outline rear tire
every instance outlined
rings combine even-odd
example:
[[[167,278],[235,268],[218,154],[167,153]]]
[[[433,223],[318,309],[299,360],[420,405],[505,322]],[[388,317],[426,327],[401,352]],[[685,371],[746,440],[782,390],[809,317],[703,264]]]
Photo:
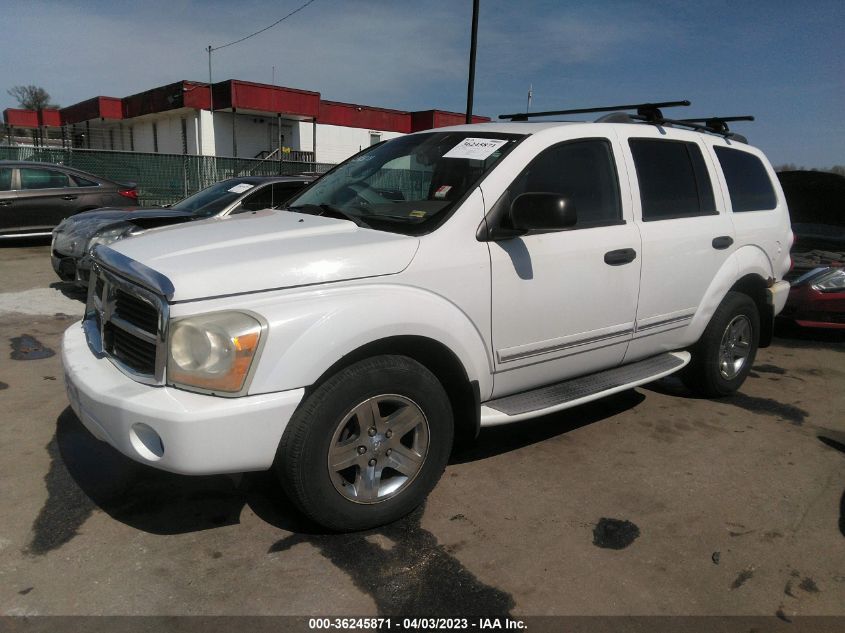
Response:
[[[752,299],[743,293],[730,291],[716,310],[700,339],[691,350],[692,360],[680,376],[685,385],[696,394],[706,397],[720,397],[732,394],[740,388],[752,367],[758,346],[760,333],[760,316],[756,305]]]
[[[409,513],[421,504],[440,478],[450,455],[454,433],[452,412],[447,394],[438,380],[426,367],[405,356],[378,356],[358,362],[339,371],[317,387],[301,404],[288,424],[279,447],[274,468],[288,495],[307,516],[324,527],[337,531],[361,530],[389,523]]]

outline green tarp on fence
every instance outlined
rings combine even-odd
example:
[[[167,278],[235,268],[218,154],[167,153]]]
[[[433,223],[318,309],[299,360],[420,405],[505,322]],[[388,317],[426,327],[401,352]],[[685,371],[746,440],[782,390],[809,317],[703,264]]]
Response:
[[[178,200],[218,181],[235,176],[256,175],[288,175],[328,171],[333,165],[325,163],[296,162],[190,155],[181,155],[80,149],[47,148],[26,146],[0,146],[0,160],[31,161],[60,164],[82,170],[120,183],[133,182],[138,186],[140,204],[146,206],[169,204]]]

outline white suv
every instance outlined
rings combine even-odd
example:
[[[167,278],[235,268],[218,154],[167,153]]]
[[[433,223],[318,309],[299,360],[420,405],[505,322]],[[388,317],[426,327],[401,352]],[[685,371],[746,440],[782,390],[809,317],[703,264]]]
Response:
[[[315,521],[337,530],[362,529],[394,520],[419,505],[440,478],[456,437],[474,437],[481,427],[508,423],[571,407],[680,371],[685,383],[698,393],[719,397],[737,390],[749,373],[757,348],[770,343],[773,319],[786,301],[791,233],[783,192],[764,154],[727,132],[653,117],[614,115],[594,123],[497,123],[454,127],[409,135],[368,148],[311,185],[283,210],[265,210],[216,221],[167,228],[96,249],[85,320],[67,329],[62,348],[72,409],[94,435],[141,463],[179,473],[204,474],[275,469],[290,497]]]

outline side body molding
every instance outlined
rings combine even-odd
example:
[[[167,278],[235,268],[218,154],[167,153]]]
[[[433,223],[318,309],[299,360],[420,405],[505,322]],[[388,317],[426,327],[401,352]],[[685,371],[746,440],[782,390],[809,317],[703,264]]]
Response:
[[[441,296],[419,288],[395,284],[376,283],[332,288],[286,295],[282,301],[277,297],[268,297],[251,303],[250,308],[260,313],[268,320],[270,333],[250,389],[250,395],[310,386],[331,366],[348,354],[370,343],[396,336],[412,336],[429,338],[447,347],[461,363],[470,381],[478,381],[481,399],[489,398],[492,391],[492,358],[482,336],[469,317],[454,304]],[[214,305],[212,309],[227,309],[222,305]]]

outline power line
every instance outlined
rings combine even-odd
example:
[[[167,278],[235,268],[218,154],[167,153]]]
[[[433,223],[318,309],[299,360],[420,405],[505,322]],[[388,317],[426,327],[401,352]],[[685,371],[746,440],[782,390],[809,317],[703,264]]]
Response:
[[[244,41],[271,29],[282,22],[305,8],[317,0],[309,0],[301,6],[278,20],[272,24],[251,34],[234,41],[228,43],[220,46],[214,47],[209,46],[208,51],[210,52],[225,48]]]

